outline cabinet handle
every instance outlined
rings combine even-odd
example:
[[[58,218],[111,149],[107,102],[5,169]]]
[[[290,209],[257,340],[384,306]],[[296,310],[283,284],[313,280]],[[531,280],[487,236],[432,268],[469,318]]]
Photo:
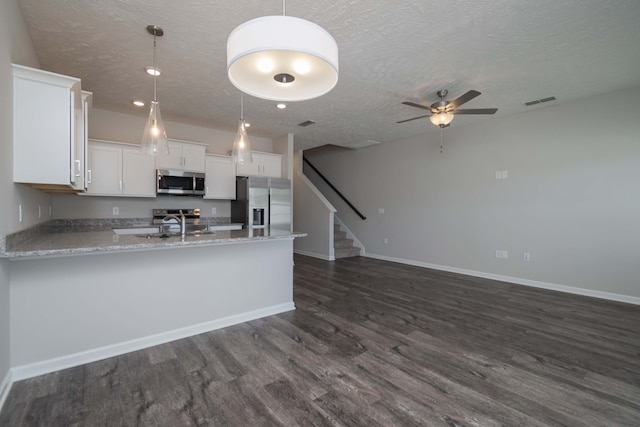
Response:
[[[92,172],[91,170],[87,170],[87,184],[91,184],[92,182]]]
[[[80,177],[81,175],[81,170],[80,172],[81,167],[81,163],[80,160],[75,160],[76,168],[76,177]]]
[[[119,182],[119,189],[122,193],[123,189],[123,182],[121,179]]]

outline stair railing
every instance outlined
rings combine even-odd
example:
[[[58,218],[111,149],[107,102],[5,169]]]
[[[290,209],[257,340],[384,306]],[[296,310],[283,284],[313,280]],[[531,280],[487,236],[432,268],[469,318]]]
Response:
[[[303,154],[303,161],[307,164],[317,173],[319,177],[323,179],[326,184],[346,203],[362,220],[366,220],[366,218],[346,197],[326,178]]]

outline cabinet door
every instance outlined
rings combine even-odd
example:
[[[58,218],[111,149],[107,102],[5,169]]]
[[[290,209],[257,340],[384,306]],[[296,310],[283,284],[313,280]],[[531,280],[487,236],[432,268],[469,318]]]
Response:
[[[71,165],[71,126],[73,110],[71,103],[73,95],[69,88],[21,78],[14,78],[14,138],[13,155],[14,159],[13,172],[15,182],[60,185],[70,185]]]
[[[261,154],[261,175],[270,177],[281,178],[282,159],[281,155],[275,154]]]
[[[182,147],[183,167],[182,165],[183,170],[198,172],[205,172],[205,153],[206,149],[204,146],[200,146],[184,144]]]
[[[259,157],[256,153],[252,153],[252,162],[250,163],[238,164],[236,172],[237,176],[259,176],[261,170]]]
[[[156,197],[156,185],[155,162],[154,157],[142,152],[138,149],[128,148],[122,148],[122,173],[123,189],[122,194],[127,196],[146,197]]]
[[[180,170],[183,169],[182,162],[182,144],[175,142],[168,141],[169,150],[169,154],[162,152],[158,153],[157,158],[158,164],[158,168],[163,169],[176,169]]]
[[[205,199],[216,199],[235,200],[236,196],[235,192],[236,188],[235,180],[234,165],[231,157],[227,156],[207,156],[205,172],[206,180],[206,190]]]
[[[94,195],[121,195],[122,177],[122,150],[120,147],[103,144],[91,143],[88,149],[88,170],[87,174],[88,182],[87,194]]]
[[[92,93],[88,92],[82,91],[81,109],[77,110],[76,119],[75,158],[72,164],[72,178],[73,188],[80,191],[86,191],[88,187],[87,177],[88,171],[88,116],[91,103]]]

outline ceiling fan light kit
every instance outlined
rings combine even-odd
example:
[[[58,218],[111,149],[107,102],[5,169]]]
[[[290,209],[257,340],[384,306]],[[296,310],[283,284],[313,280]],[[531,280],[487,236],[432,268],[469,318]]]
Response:
[[[227,42],[227,64],[228,76],[232,84],[245,93],[263,99],[275,101],[301,101],[316,98],[327,93],[337,84],[339,71],[337,43],[326,30],[314,23],[299,18],[284,16],[284,3],[282,16],[266,16],[250,20],[236,27],[229,36]]]
[[[497,108],[472,109],[458,109],[459,106],[475,98],[482,93],[474,90],[469,91],[452,101],[446,101],[445,98],[448,94],[448,90],[441,90],[436,93],[440,98],[440,100],[428,106],[423,105],[407,101],[402,104],[430,111],[430,115],[424,115],[402,120],[395,123],[402,123],[418,119],[429,117],[431,123],[442,128],[449,126],[457,114],[493,114],[497,112]]]
[[[448,126],[452,122],[454,118],[454,114],[450,112],[445,111],[434,114],[432,114],[429,118],[432,124],[437,126],[442,127]]]

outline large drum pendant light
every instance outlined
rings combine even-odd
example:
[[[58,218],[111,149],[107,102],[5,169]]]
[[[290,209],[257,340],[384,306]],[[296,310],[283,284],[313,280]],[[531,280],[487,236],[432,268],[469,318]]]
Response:
[[[314,23],[298,18],[285,16],[283,3],[283,16],[265,16],[248,21],[235,28],[229,36],[227,42],[227,60],[228,76],[233,85],[245,93],[263,99],[275,101],[301,101],[316,98],[329,92],[338,82],[338,48],[334,39],[326,30]]]

